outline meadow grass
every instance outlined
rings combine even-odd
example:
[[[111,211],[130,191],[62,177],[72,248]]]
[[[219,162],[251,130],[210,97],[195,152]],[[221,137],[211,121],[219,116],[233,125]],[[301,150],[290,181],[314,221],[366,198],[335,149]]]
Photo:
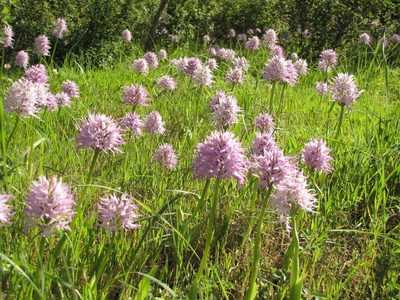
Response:
[[[2,159],[1,171],[4,190],[17,197],[11,202],[16,209],[12,224],[2,227],[0,233],[0,298],[9,299],[171,299],[185,298],[197,273],[205,247],[209,213],[211,209],[209,201],[196,211],[200,199],[210,200],[214,193],[203,194],[207,183],[212,192],[216,183],[191,179],[196,146],[216,129],[210,118],[209,101],[218,89],[233,94],[242,110],[239,122],[230,128],[245,148],[251,149],[251,140],[256,136],[252,120],[262,112],[268,112],[272,86],[261,82],[261,71],[268,59],[267,51],[237,53],[247,57],[251,65],[244,85],[229,86],[224,79],[229,62],[219,61],[212,87],[194,85],[188,77],[183,77],[168,61],[173,58],[198,56],[204,61],[208,57],[205,48],[193,52],[179,48],[146,75],[134,73],[131,66],[133,58],[121,60],[106,68],[82,67],[78,60],[71,58],[58,68],[58,75],[50,74],[53,66],[49,66],[51,92],[58,93],[64,80],[73,80],[80,88],[80,99],[74,99],[71,107],[63,107],[54,112],[42,111],[37,118],[20,118],[11,112],[4,115],[4,133],[7,157]],[[276,109],[273,113],[277,126],[274,135],[286,155],[298,155],[311,138],[325,139],[332,152],[334,172],[328,175],[306,171],[310,188],[314,189],[318,199],[316,213],[304,213],[298,225],[300,276],[303,282],[302,297],[310,299],[394,299],[399,297],[399,194],[399,114],[399,70],[388,66],[384,57],[376,54],[372,63],[352,61],[339,55],[339,66],[329,74],[330,78],[340,72],[354,73],[359,90],[365,90],[350,110],[345,110],[340,133],[336,139],[340,107],[332,104],[331,95],[321,96],[315,92],[315,83],[326,78],[311,65],[309,74],[301,76],[295,87],[286,87],[282,98],[283,85],[277,84],[274,90]],[[251,275],[257,220],[267,190],[260,189],[255,194],[256,178],[250,175],[242,188],[234,181],[219,181],[214,224],[208,262],[198,281],[198,297],[202,299],[244,299]],[[121,153],[99,153],[90,182],[86,184],[87,176],[95,151],[76,148],[77,126],[89,112],[102,113],[119,119],[133,108],[122,104],[123,88],[134,83],[143,84],[151,95],[150,107],[137,107],[136,112],[143,117],[152,111],[158,111],[166,123],[166,134],[151,137],[147,134],[136,139],[126,134]],[[25,232],[24,203],[29,186],[41,175],[60,177],[69,184],[77,202],[77,213],[71,224],[71,231],[62,231],[45,238],[35,229]],[[266,209],[261,233],[260,268],[257,278],[257,299],[286,299],[289,294],[290,271],[284,268],[285,254],[291,240],[291,234],[272,209]],[[139,230],[109,232],[96,225],[97,204],[100,197],[113,192],[131,194],[140,207]],[[162,143],[171,143],[180,159],[176,170],[167,171],[151,161],[154,152]],[[173,76],[179,83],[176,91],[163,91],[154,82],[163,75]],[[9,70],[2,73],[14,81],[24,74],[18,70]],[[3,98],[11,84],[3,79]],[[11,134],[17,121],[16,133]]]

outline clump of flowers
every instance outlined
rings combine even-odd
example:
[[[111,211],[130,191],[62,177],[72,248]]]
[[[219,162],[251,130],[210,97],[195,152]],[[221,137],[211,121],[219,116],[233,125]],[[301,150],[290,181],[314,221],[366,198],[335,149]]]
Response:
[[[244,70],[248,70],[250,66],[250,65],[248,61],[245,57],[235,57],[232,62],[233,63],[233,67],[236,68],[236,67],[241,68]]]
[[[247,41],[247,35],[243,33],[242,34],[238,34],[237,36],[237,40],[240,41]]]
[[[156,69],[158,67],[158,63],[159,64],[157,55],[153,52],[147,52],[144,57],[150,68]]]
[[[350,75],[346,73],[338,73],[337,76],[332,79],[332,84],[331,89],[332,95],[332,99],[341,106],[346,106],[344,107],[350,108],[353,103],[354,103],[361,93],[358,89],[354,79],[354,75]]]
[[[299,58],[301,59],[296,60],[294,64],[295,67],[300,77],[301,74],[302,75],[308,74],[309,68],[308,70],[308,65],[307,60]]]
[[[158,53],[158,57],[161,59],[167,59],[168,55],[167,51],[163,49],[160,49]]]
[[[186,76],[193,77],[197,69],[201,68],[202,64],[199,58],[195,57],[191,58],[190,58],[185,61],[186,60],[182,60],[185,62],[185,67],[184,65],[183,71]]]
[[[210,103],[210,108],[212,111],[212,119],[215,125],[219,128],[226,129],[230,126],[238,122],[238,114],[241,110],[237,104],[237,99],[234,97],[226,94],[222,91],[218,91],[215,96],[212,97]]]
[[[100,198],[100,201],[98,205],[98,219],[97,224],[110,232],[116,231],[120,228],[124,230],[135,229],[140,228],[140,225],[136,223],[139,216],[136,213],[139,208],[137,204],[133,203],[133,199],[124,193],[118,197],[116,194],[109,195],[108,197]]]
[[[12,212],[12,206],[8,204],[6,204],[14,198],[14,196],[1,192],[0,195],[0,223],[9,224],[11,224],[11,220],[10,222],[11,217],[16,213]]]
[[[57,18],[55,26],[52,32],[52,35],[57,38],[60,39],[62,39],[64,35],[67,31],[67,24],[66,20],[62,18]]]
[[[206,42],[210,42],[211,40],[210,36],[208,35],[204,35],[203,37],[203,41]]]
[[[135,84],[133,84],[125,88],[123,97],[124,99],[123,103],[126,104],[130,105],[135,109],[138,105],[143,106],[150,106],[146,102],[150,100],[150,95],[145,87],[141,85]]]
[[[329,153],[333,150],[326,146],[326,142],[322,140],[313,139],[305,144],[305,148],[302,152],[302,159],[306,164],[308,166],[313,170],[317,170],[321,171],[326,174],[332,173],[333,167],[329,164],[333,159]]]
[[[268,29],[263,35],[262,40],[262,44],[267,47],[270,48],[278,42],[278,37],[274,29]]]
[[[329,50],[322,51],[320,54],[320,58],[318,62],[318,69],[322,72],[330,72],[332,68],[335,68],[338,62],[338,60],[337,62],[338,57],[335,51],[331,49],[327,49]]]
[[[62,83],[62,92],[66,93],[69,97],[74,98],[79,98],[79,86],[74,82],[70,80],[68,80]]]
[[[236,35],[236,33],[234,29],[230,29],[229,32],[229,36],[231,37],[235,37]]]
[[[200,85],[211,86],[214,81],[213,78],[214,77],[212,72],[208,66],[206,65],[201,64],[199,68],[196,69],[192,77],[193,81]]]
[[[246,41],[245,46],[244,44],[245,49],[248,49],[253,51],[258,50],[260,45],[260,41],[258,37],[256,36],[254,36]]]
[[[175,35],[171,37],[171,41],[174,43],[178,43],[179,41],[179,37]]]
[[[126,29],[124,31],[123,29],[121,36],[123,41],[126,42],[131,42],[132,38],[132,34],[130,30]]]
[[[211,71],[216,70],[218,68],[218,64],[216,60],[217,59],[211,58],[207,60],[206,64]]]
[[[279,56],[273,56],[266,65],[262,72],[262,76],[265,82],[276,82],[278,81],[284,84],[288,84],[294,86],[297,81],[298,77],[298,72],[294,65],[292,61]]]
[[[272,135],[275,129],[275,124],[273,118],[270,114],[266,113],[263,113],[263,114],[258,115],[255,119],[253,123],[256,129],[262,133],[266,133]]]
[[[157,80],[157,83],[159,86],[168,90],[175,90],[177,86],[177,84],[175,80],[171,77],[167,75],[163,76]]]
[[[79,133],[76,139],[78,144],[77,149],[87,147],[96,150],[105,152],[110,151],[114,153],[117,152],[121,152],[121,150],[117,147],[125,143],[121,133],[122,129],[116,121],[112,118],[102,114],[95,114],[89,113],[87,118],[81,118],[82,124],[77,126]]]
[[[48,96],[48,89],[46,85],[42,83],[33,82],[26,78],[22,77],[17,81],[13,83],[9,91],[9,96],[5,98],[4,108],[5,112],[9,112],[14,111],[19,115],[23,117],[34,116],[39,109],[39,107],[45,104],[47,100]]]
[[[54,96],[58,106],[60,107],[65,106],[70,107],[72,102],[71,103],[71,99],[70,95],[64,92],[61,92],[54,95]]]
[[[221,48],[218,53],[219,56],[222,60],[233,61],[233,60],[235,56],[235,51],[232,49]]]
[[[34,49],[39,55],[48,56],[50,55],[50,43],[46,35],[42,34],[43,35],[40,35],[36,38],[35,43]]]
[[[23,51],[19,51],[16,56],[14,61],[15,65],[23,68],[26,69],[28,65],[29,60],[29,56],[28,53],[22,50]]]
[[[49,78],[47,75],[47,71],[46,67],[42,64],[41,64],[30,67],[29,69],[25,70],[25,74],[28,80],[29,80],[33,82],[42,83],[46,84],[48,82]]]
[[[317,82],[316,85],[316,90],[319,94],[323,95],[327,95],[329,92],[328,84],[325,82]]]
[[[143,135],[142,130],[144,126],[144,124],[140,116],[134,112],[132,113],[128,113],[124,116],[119,119],[121,126],[124,130],[129,130],[131,131],[134,138],[136,138]]]
[[[3,30],[4,35],[2,38],[2,46],[5,48],[13,48],[14,41],[13,36],[14,38],[14,34],[12,28],[6,25],[4,25]]]
[[[164,134],[165,130],[165,123],[162,119],[161,115],[156,111],[152,111],[154,112],[149,113],[146,117],[144,125],[144,130],[152,136],[156,134],[160,135]]]
[[[279,45],[275,45],[275,44],[270,47],[270,54],[271,58],[273,56],[281,56],[279,57],[285,58],[286,56],[286,54],[283,47]]]
[[[146,60],[147,59],[141,58],[140,59],[136,59],[133,64],[134,70],[138,73],[143,74],[147,74],[149,70],[149,66]]]
[[[68,226],[75,214],[74,210],[75,202],[72,194],[69,189],[69,185],[62,182],[62,179],[58,180],[56,176],[54,176],[49,180],[44,176],[40,176],[38,182],[34,181],[29,189],[25,203],[27,207],[24,209],[24,213],[28,216],[27,225],[28,229],[38,225],[42,236],[49,236],[53,230],[58,229],[70,230],[69,226]]]
[[[246,76],[246,75],[242,68],[238,67],[233,67],[235,68],[232,68],[227,71],[226,80],[228,82],[231,84],[243,84],[245,80]]]
[[[168,170],[172,170],[176,168],[178,164],[178,157],[175,152],[171,144],[163,144],[156,150],[152,158],[152,161],[157,163]]]
[[[185,68],[188,62],[188,58],[187,57],[183,57],[178,59],[173,59],[171,60],[171,64],[177,68],[180,72],[185,73]]]

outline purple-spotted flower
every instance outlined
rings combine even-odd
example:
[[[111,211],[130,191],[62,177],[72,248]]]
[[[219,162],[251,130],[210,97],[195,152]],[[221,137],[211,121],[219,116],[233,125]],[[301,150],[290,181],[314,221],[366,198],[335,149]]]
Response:
[[[142,129],[144,126],[144,124],[141,118],[142,117],[134,112],[132,113],[128,113],[124,116],[119,119],[121,126],[124,130],[131,131],[133,137],[136,138],[143,135]]]
[[[331,49],[327,49],[329,50],[325,50],[320,53],[320,58],[318,62],[318,69],[322,72],[330,72],[332,68],[335,68],[338,62],[338,57],[335,51]]]
[[[254,123],[253,123],[256,129],[262,133],[266,133],[272,135],[275,129],[275,124],[273,118],[270,114],[266,113],[262,114],[260,114],[255,118]]]
[[[145,121],[144,126],[144,130],[152,136],[156,134],[160,135],[164,134],[165,130],[165,123],[162,119],[161,115],[157,111],[153,111],[147,115]]]
[[[161,87],[167,90],[174,90],[177,88],[177,84],[174,78],[171,77],[167,75],[163,76],[157,80],[157,84]]]
[[[88,117],[84,118],[81,118],[82,124],[77,126],[79,133],[76,139],[78,144],[77,149],[86,147],[91,148],[95,150],[100,150],[104,152],[110,151],[114,153],[117,152],[121,152],[121,150],[117,147],[125,143],[122,134],[121,135],[122,129],[117,122],[117,121],[110,117],[102,114],[96,114],[88,113]]]
[[[74,82],[70,80],[68,80],[62,83],[62,91],[68,95],[72,98],[79,98],[79,86]]]
[[[52,32],[52,35],[57,38],[60,39],[62,39],[64,35],[67,31],[67,24],[66,20],[62,18],[57,18],[55,26]]]
[[[125,42],[129,42],[127,43],[131,42],[132,38],[132,34],[130,30],[126,29],[124,30],[123,30],[121,35],[122,39]]]
[[[12,28],[6,25],[5,24],[3,28],[3,32],[4,36],[2,38],[2,46],[5,48],[13,48],[14,41],[13,36],[14,38],[14,34]]]
[[[350,75],[346,73],[339,73],[331,80],[333,81],[331,85],[332,99],[341,106],[346,106],[344,107],[350,108],[352,104],[356,101],[359,96],[363,91],[359,92],[356,84],[354,79],[354,75]]]
[[[213,122],[218,128],[222,129],[226,129],[232,125],[238,123],[239,113],[241,110],[237,103],[237,99],[234,97],[226,94],[222,91],[217,91],[216,95],[211,98],[210,104],[210,108],[212,112],[211,118]]]
[[[11,205],[7,204],[10,201],[15,197],[2,192],[0,194],[0,223],[9,224],[11,224],[10,218],[15,214],[12,210],[13,210]]]
[[[153,52],[147,52],[144,56],[145,59],[148,64],[149,67],[155,69],[158,67],[158,63],[159,64],[157,55]]]
[[[160,49],[158,53],[158,57],[161,59],[167,59],[168,55],[167,51],[163,49]]]
[[[294,65],[292,61],[279,56],[273,56],[266,65],[262,72],[262,76],[265,82],[276,82],[278,81],[284,84],[288,84],[292,86],[296,84],[298,77],[298,72]]]
[[[232,132],[227,131],[225,132],[213,132],[204,142],[197,145],[196,153],[196,157],[194,161],[194,167],[192,171],[194,174],[194,179],[201,178],[205,178],[209,179],[213,178],[226,179],[236,179],[240,187],[245,183],[249,163],[244,153],[244,149]]]
[[[256,36],[254,36],[246,41],[245,46],[244,44],[245,49],[248,49],[253,51],[258,50],[260,45],[260,41],[258,37]]]
[[[136,59],[133,64],[133,67],[136,72],[142,74],[147,74],[149,70],[149,66],[146,60],[147,59],[141,58],[140,59]]]
[[[371,38],[369,34],[368,33],[364,33],[360,35],[358,39],[358,42],[364,44],[368,44],[366,45],[370,44],[371,40]]]
[[[40,35],[36,38],[34,48],[35,50],[39,55],[48,56],[50,55],[50,43],[46,35],[42,34],[43,35]]]
[[[38,64],[40,65],[35,65],[24,71],[27,79],[33,82],[42,83],[46,84],[48,82],[49,78],[47,75],[47,71],[46,67],[42,64]]]
[[[125,88],[123,97],[124,99],[123,103],[126,104],[130,105],[134,108],[139,105],[142,106],[150,106],[146,102],[150,100],[150,95],[145,87],[141,85],[137,84],[133,84]]]
[[[118,229],[128,230],[131,229],[137,229],[141,227],[137,222],[139,215],[137,215],[138,205],[133,202],[133,198],[129,197],[126,193],[121,194],[123,195],[118,196],[115,194],[109,195],[108,197],[100,198],[100,201],[98,205],[98,219],[97,224],[110,232],[118,231]]]
[[[327,95],[329,92],[328,84],[325,82],[317,82],[316,85],[316,91],[321,95]]]
[[[192,77],[192,80],[196,82],[196,83],[200,85],[211,86],[214,81],[213,79],[214,77],[212,72],[208,66],[206,65],[201,64],[199,68],[196,69]]]
[[[225,79],[226,81],[231,84],[242,84],[244,83],[246,76],[246,74],[241,67],[235,67],[228,70]]]
[[[25,69],[27,68],[29,60],[29,56],[28,53],[22,50],[23,51],[19,51],[16,56],[14,61],[15,65]]]
[[[75,203],[72,193],[69,189],[69,185],[62,182],[62,179],[57,180],[57,176],[53,176],[49,181],[45,176],[40,176],[38,181],[34,181],[29,189],[25,203],[27,207],[23,210],[27,217],[27,229],[38,226],[41,231],[41,236],[49,236],[56,229],[70,230],[69,225],[75,213],[74,209]]]
[[[264,34],[262,38],[262,44],[267,47],[270,48],[278,42],[278,37],[274,29],[268,29]]]

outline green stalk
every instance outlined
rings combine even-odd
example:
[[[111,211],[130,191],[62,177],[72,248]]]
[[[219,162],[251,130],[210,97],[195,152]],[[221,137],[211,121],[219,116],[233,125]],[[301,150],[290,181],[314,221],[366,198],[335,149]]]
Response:
[[[8,138],[7,141],[6,145],[9,145],[17,129],[20,122],[21,117],[17,114],[17,118],[15,122],[14,126],[11,133]],[[4,109],[2,108],[1,108],[2,110]]]
[[[292,209],[291,215],[292,231],[292,239],[290,247],[292,247],[291,260],[291,268],[290,281],[289,285],[290,293],[289,300],[301,300],[302,283],[302,279],[300,278],[299,265],[299,242],[297,225],[299,220],[297,220],[296,215],[297,209]]]
[[[44,274],[44,266],[43,262],[44,256],[44,251],[46,239],[45,237],[41,237],[40,240],[39,250],[38,257],[36,273],[36,285],[41,288],[41,293],[44,294],[45,279]],[[41,294],[35,293],[35,299],[43,299]]]
[[[248,289],[244,300],[250,300],[255,298],[257,291],[257,287],[256,281],[259,271],[260,252],[261,244],[261,235],[263,224],[263,220],[265,216],[268,202],[268,200],[272,192],[272,186],[270,185],[265,199],[264,199],[257,226],[257,230],[256,235],[254,246],[253,263],[252,269],[251,276]]]
[[[197,287],[202,275],[207,263],[209,255],[212,239],[214,232],[216,212],[217,203],[219,191],[219,187],[221,179],[217,178],[214,189],[213,197],[211,199],[211,211],[209,216],[207,229],[206,242],[204,250],[202,259],[195,279],[192,283],[189,294],[189,299],[197,299]]]
[[[287,85],[288,84],[284,84],[281,92],[281,99],[279,108],[278,113],[279,115],[282,112],[284,104],[284,97],[285,89]]]
[[[59,39],[57,37],[56,40],[53,50],[51,58],[51,65],[54,66],[54,58],[56,49],[58,42]]]
[[[271,96],[270,97],[269,113],[272,114],[273,104],[273,98],[275,90],[276,85],[276,81],[275,80],[272,84]]]
[[[82,203],[84,198],[86,195],[88,187],[91,181],[94,168],[96,162],[101,151],[102,150],[96,149],[95,150],[94,155],[91,163],[87,177],[84,188],[79,200],[78,204],[80,204]]]
[[[187,226],[192,222],[196,215],[197,215],[198,211],[202,210],[203,207],[207,200],[210,183],[210,179],[207,179],[201,195],[201,197],[198,203],[190,217],[187,222]]]
[[[255,182],[253,192],[251,198],[250,208],[250,212],[253,216],[254,215],[255,209],[256,200],[257,196],[257,188],[259,183],[259,179],[258,178]],[[243,238],[241,246],[243,247],[248,238],[250,234],[255,221],[255,218],[251,217],[248,219],[250,219],[248,224],[244,235]]]
[[[341,105],[341,111],[340,113],[338,125],[335,137],[336,141],[339,137],[340,131],[343,119],[344,111],[345,108],[344,105]]]
[[[4,190],[7,190],[7,153],[5,137],[5,128],[3,102],[3,100],[1,96],[0,99],[0,137],[1,149],[3,157],[3,180]]]

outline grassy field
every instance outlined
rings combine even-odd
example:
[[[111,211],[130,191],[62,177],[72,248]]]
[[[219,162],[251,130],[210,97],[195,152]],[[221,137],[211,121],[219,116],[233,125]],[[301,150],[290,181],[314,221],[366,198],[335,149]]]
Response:
[[[247,292],[253,267],[254,245],[257,240],[257,228],[261,229],[259,271],[257,275],[257,299],[289,299],[291,269],[285,266],[285,255],[293,237],[275,211],[269,206],[260,226],[258,221],[268,189],[256,189],[257,178],[249,173],[241,188],[236,180],[192,179],[197,145],[218,129],[211,119],[210,101],[217,91],[223,91],[235,97],[241,110],[239,121],[228,128],[249,154],[256,134],[253,122],[260,113],[271,113],[276,125],[274,137],[286,156],[299,155],[307,142],[314,138],[325,140],[331,151],[333,172],[327,175],[304,168],[309,188],[313,190],[318,201],[314,213],[300,212],[297,231],[299,242],[299,275],[302,280],[302,299],[396,299],[400,296],[399,183],[399,123],[400,107],[399,100],[400,72],[398,68],[387,66],[381,48],[350,58],[339,53],[338,66],[327,75],[317,71],[316,62],[309,65],[309,73],[301,76],[294,86],[274,85],[274,110],[269,111],[272,85],[262,81],[261,72],[270,57],[266,48],[255,51],[236,49],[236,57],[245,56],[250,64],[244,84],[231,85],[226,82],[225,76],[232,63],[216,56],[219,66],[213,73],[215,82],[210,86],[198,85],[188,76],[183,76],[170,61],[184,57],[199,57],[204,63],[209,57],[206,47],[199,46],[190,52],[186,47],[168,49],[169,59],[160,59],[158,68],[149,70],[149,74],[139,74],[132,69],[133,60],[140,57],[125,57],[108,68],[83,67],[79,59],[69,59],[61,66],[47,65],[50,89],[54,94],[60,92],[62,83],[70,79],[80,87],[80,97],[72,99],[71,107],[62,107],[55,111],[42,110],[36,117],[22,118],[15,113],[4,113],[4,140],[7,155],[1,161],[3,191],[16,197],[7,203],[15,209],[10,224],[0,224],[0,299],[186,299],[198,276],[196,295],[201,299],[243,299]],[[165,123],[166,133],[136,137],[126,132],[119,154],[85,148],[77,149],[78,127],[89,113],[100,113],[117,119],[132,111],[132,107],[122,103],[124,89],[132,84],[142,84],[150,94],[149,106],[137,106],[135,112],[144,119],[152,111],[158,111]],[[71,230],[58,230],[44,238],[36,227],[26,231],[25,200],[33,182],[42,175],[49,179],[55,175],[68,185],[76,203],[76,214],[69,225]],[[97,202],[113,193],[131,195],[137,205],[139,229],[108,231],[97,225]],[[319,95],[315,89],[316,83],[345,72],[354,74],[358,88],[364,91],[349,110],[345,109],[338,139],[336,135],[341,107],[333,102],[331,95]],[[169,171],[153,161],[153,153],[164,143],[170,143],[178,155],[178,167]],[[12,83],[24,75],[22,70],[12,66],[10,70],[3,69],[2,89],[4,102]],[[160,88],[156,81],[165,74],[175,78],[178,89],[171,91]],[[203,272],[198,272],[208,241],[210,248]],[[399,49],[394,48],[386,55],[395,55]],[[208,221],[215,208],[215,220]]]

